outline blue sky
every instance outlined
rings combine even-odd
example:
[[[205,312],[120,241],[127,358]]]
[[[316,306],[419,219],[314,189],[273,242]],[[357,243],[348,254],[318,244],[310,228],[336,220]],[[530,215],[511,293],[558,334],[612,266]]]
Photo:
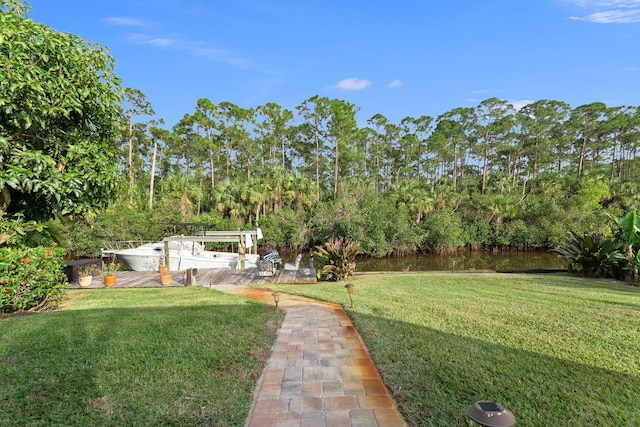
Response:
[[[396,123],[406,116],[439,115],[453,108],[474,106],[490,96],[508,100],[517,106],[539,99],[555,99],[569,103],[572,107],[596,101],[617,105],[640,105],[640,0],[396,0],[392,1],[330,0],[120,0],[98,1],[76,0],[30,0],[33,20],[107,46],[117,62],[116,72],[123,80],[123,85],[141,90],[168,127],[174,124],[186,113],[193,113],[197,98],[209,98],[213,103],[228,101],[244,107],[256,107],[271,101],[291,110],[312,95],[343,99],[359,106],[358,120],[362,123],[378,112]]]

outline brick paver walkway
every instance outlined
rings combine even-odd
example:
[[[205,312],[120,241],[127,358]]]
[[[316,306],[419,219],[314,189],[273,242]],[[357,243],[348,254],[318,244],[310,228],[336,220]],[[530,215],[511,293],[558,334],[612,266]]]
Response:
[[[397,408],[397,404],[390,396],[359,335],[341,306],[289,295],[281,294],[279,305],[286,313],[271,355],[254,392],[254,401],[245,427],[296,427],[300,426],[337,427],[343,426],[382,427],[406,426]],[[272,291],[243,287],[226,287],[221,290],[273,304]]]

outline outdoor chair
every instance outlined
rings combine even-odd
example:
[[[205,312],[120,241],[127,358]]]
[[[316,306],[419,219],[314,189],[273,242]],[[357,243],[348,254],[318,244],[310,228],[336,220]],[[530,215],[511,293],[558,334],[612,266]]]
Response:
[[[298,254],[296,258],[295,259],[294,263],[285,263],[284,268],[284,270],[298,270],[302,258],[302,254]]]

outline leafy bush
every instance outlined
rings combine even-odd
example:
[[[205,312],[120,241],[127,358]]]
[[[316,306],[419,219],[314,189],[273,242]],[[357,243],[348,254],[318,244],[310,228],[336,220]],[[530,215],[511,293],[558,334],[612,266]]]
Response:
[[[259,225],[265,238],[259,243],[262,245],[268,245],[283,248],[287,247],[294,248],[309,245],[309,230],[304,220],[303,215],[299,215],[289,208],[284,208],[277,212],[261,216]]]
[[[65,251],[57,246],[49,247],[25,248],[0,247],[0,309],[4,312],[12,312],[22,310],[38,311],[46,309],[58,303],[62,296],[67,284],[65,280],[63,257]]]
[[[626,264],[627,259],[623,252],[623,243],[615,239],[606,239],[601,234],[595,233],[590,234],[585,233],[582,237],[572,232],[569,237],[565,239],[565,243],[563,247],[556,248],[553,250],[565,257],[565,263],[570,273],[573,272],[581,273],[589,277],[604,277],[621,278],[622,270]]]
[[[427,216],[422,226],[426,236],[423,242],[426,249],[436,252],[453,252],[465,244],[464,237],[464,232],[460,216],[456,213],[452,211],[443,211]]]
[[[631,280],[635,282],[639,280],[638,270],[640,265],[640,217],[633,212],[629,212],[619,221],[619,229],[617,234],[617,238],[623,245],[624,249],[624,253],[630,266],[629,270],[631,273]]]
[[[322,246],[316,246],[316,250],[313,254],[322,266],[321,277],[330,281],[338,281],[345,280],[355,275],[356,265],[355,258],[359,251],[360,247],[360,243],[350,240],[346,240],[343,238],[339,238],[326,243]]]
[[[472,219],[474,218],[463,221],[464,237],[465,242],[475,247],[480,246],[488,246],[493,244],[493,232],[489,223],[483,219]]]
[[[505,223],[503,228],[500,233],[498,239],[503,238],[507,243],[503,243],[508,245],[527,246],[525,245],[540,246],[538,245],[532,244],[532,237],[529,228],[525,222],[519,218]]]

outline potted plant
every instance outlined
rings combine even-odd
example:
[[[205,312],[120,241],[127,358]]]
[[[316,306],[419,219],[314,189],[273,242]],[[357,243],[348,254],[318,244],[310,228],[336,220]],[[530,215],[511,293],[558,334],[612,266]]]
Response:
[[[172,280],[172,274],[171,274],[167,271],[164,272],[160,274],[161,284],[164,286],[169,286]]]
[[[89,287],[92,283],[93,274],[99,272],[98,266],[94,263],[89,263],[87,264],[81,265],[77,267],[78,280],[80,287]]]
[[[155,264],[157,266],[157,270],[161,275],[165,273],[168,269],[168,267],[165,263],[165,258],[164,254],[162,254],[157,257]]]
[[[106,287],[110,287],[115,285],[117,276],[116,275],[118,268],[117,264],[113,262],[105,265],[103,271],[103,276],[104,282]]]

